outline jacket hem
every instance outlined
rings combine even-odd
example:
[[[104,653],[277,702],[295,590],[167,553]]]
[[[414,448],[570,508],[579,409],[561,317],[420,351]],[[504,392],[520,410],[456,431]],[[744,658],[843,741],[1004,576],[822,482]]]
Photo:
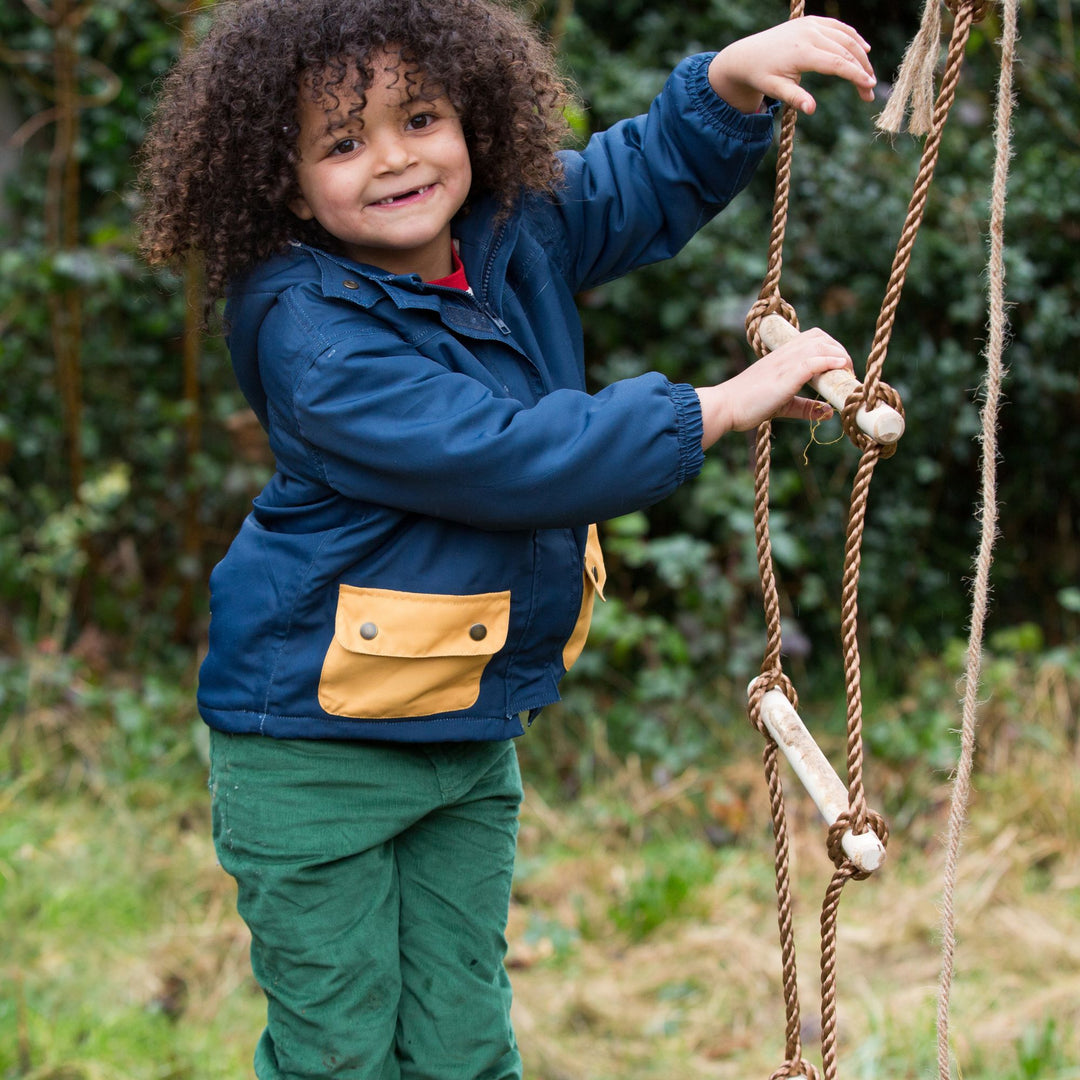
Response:
[[[269,715],[249,710],[223,710],[200,707],[201,718],[212,729],[231,734],[259,734],[275,738],[339,740],[365,740],[385,742],[404,742],[499,741],[521,736],[525,730],[519,715],[501,716],[434,717],[386,720],[341,719],[330,717]],[[525,704],[521,711],[528,711],[532,706]]]

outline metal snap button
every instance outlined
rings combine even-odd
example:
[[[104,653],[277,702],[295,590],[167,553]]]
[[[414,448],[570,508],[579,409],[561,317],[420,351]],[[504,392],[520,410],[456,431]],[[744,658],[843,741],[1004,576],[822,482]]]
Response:
[[[482,641],[486,636],[488,631],[485,625],[478,623],[470,627],[469,632],[470,638],[475,641]]]
[[[377,625],[371,622],[364,622],[360,628],[360,635],[365,640],[372,640],[378,635],[378,629]]]
[[[354,280],[350,279],[345,279],[342,284],[347,289],[354,290],[359,288],[359,283]]]

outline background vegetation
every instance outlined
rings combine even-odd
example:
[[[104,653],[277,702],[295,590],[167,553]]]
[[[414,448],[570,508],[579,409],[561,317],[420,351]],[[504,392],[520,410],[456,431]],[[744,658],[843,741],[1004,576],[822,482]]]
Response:
[[[198,274],[150,274],[134,256],[132,163],[159,79],[210,6],[160,0],[28,1],[0,7],[0,467],[0,913],[9,929],[0,946],[0,1075],[62,1078],[241,1076],[259,1006],[246,980],[243,933],[207,843],[201,728],[192,688],[206,625],[205,581],[270,469],[263,441],[235,388],[220,338],[198,332]],[[764,809],[744,775],[757,750],[738,701],[760,658],[762,635],[753,547],[749,442],[733,436],[712,453],[702,478],[656,509],[607,524],[610,594],[560,708],[550,710],[520,747],[531,782],[514,939],[523,1028],[533,1034],[532,1076],[550,1077],[745,1075],[759,1064],[750,1005],[775,998]],[[962,1044],[967,1077],[1077,1076],[1077,956],[1066,940],[1077,910],[1080,545],[1077,541],[1080,379],[1073,357],[1080,330],[1080,109],[1075,0],[1025,0],[1007,256],[1013,337],[1001,435],[1003,508],[995,580],[984,790],[968,912],[1021,947],[980,958],[996,988],[1041,1004],[1006,1021],[976,992],[969,1016],[985,1037]],[[897,979],[925,983],[932,892],[941,777],[950,764],[974,525],[984,252],[997,29],[993,15],[975,31],[885,374],[907,402],[908,428],[899,454],[877,471],[865,548],[862,596],[873,792],[908,841],[888,889],[902,912],[873,955],[892,975],[863,966],[851,1061],[867,1076],[925,1073],[929,1012],[920,998],[908,1027],[883,1003]],[[823,324],[858,356],[868,346],[920,149],[912,138],[875,138],[870,111],[846,88],[814,84],[822,107],[800,129],[785,281],[804,325]],[[688,381],[717,380],[748,361],[741,323],[764,273],[771,180],[766,166],[748,192],[678,258],[582,297],[595,385],[653,368]],[[774,464],[774,544],[783,585],[789,669],[820,731],[840,730],[838,589],[853,452],[845,443],[811,446],[795,427],[778,430]],[[783,7],[701,0],[663,7],[637,0],[564,0],[532,8],[554,36],[586,104],[579,125],[593,131],[645,106],[679,57],[784,18]],[[922,5],[840,0],[813,8],[851,20],[871,39],[880,80],[892,73]],[[670,979],[648,974],[690,964],[711,941],[724,967]],[[775,1068],[780,1021],[763,1004],[764,1068]],[[748,956],[716,928],[731,920],[763,938]],[[1024,964],[1041,947],[1055,979]],[[554,987],[579,987],[555,1008]]]

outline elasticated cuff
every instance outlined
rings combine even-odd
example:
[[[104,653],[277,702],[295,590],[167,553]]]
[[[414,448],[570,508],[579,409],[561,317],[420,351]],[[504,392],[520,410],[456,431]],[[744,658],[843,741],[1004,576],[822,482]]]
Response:
[[[678,427],[679,455],[679,469],[677,481],[680,485],[693,478],[700,472],[704,462],[704,453],[702,449],[703,424],[700,400],[694,387],[686,383],[673,384],[669,383],[669,391],[675,409]]]
[[[687,90],[696,110],[707,125],[731,137],[754,143],[762,140],[771,141],[774,118],[781,108],[781,103],[766,98],[767,109],[754,114],[746,114],[736,109],[715,92],[708,80],[708,68],[716,52],[697,55],[689,59],[686,80]]]

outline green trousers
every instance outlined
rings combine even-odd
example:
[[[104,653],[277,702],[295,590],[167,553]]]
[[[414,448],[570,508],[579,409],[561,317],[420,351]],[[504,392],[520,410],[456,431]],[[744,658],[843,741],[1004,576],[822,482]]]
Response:
[[[511,991],[504,966],[506,927],[522,788],[513,742],[414,745],[294,740],[211,732],[211,778],[214,840],[221,864],[238,882],[238,909],[252,932],[252,968],[267,997],[267,1024],[254,1054],[258,1080],[519,1080],[521,1064],[510,1022]]]

